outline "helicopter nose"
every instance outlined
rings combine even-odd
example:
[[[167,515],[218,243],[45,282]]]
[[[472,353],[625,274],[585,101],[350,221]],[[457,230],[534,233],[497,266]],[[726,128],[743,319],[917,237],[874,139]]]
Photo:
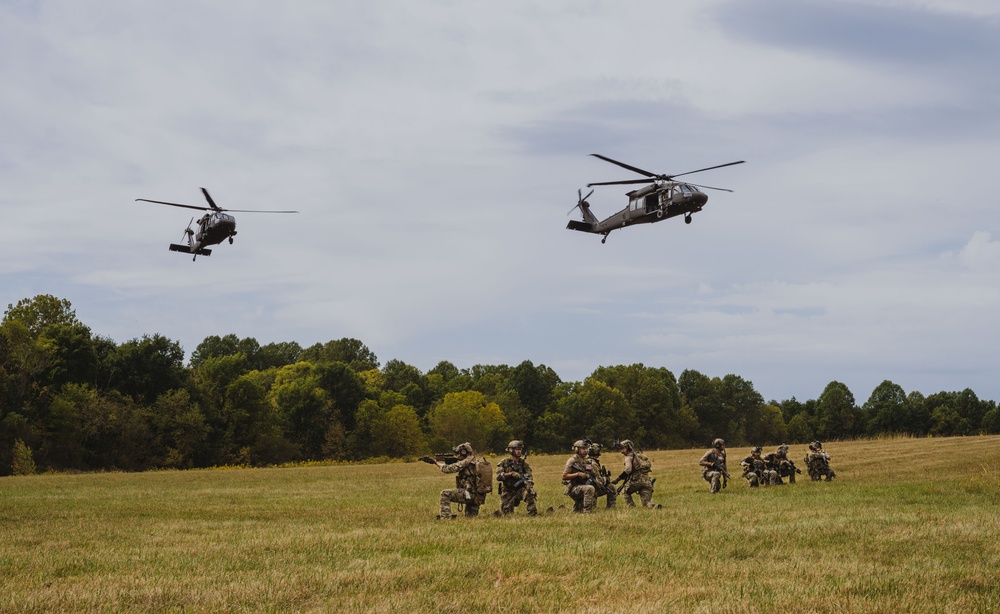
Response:
[[[693,194],[691,198],[692,202],[697,206],[702,206],[706,203],[708,199],[707,195],[701,192],[696,192],[698,193]]]

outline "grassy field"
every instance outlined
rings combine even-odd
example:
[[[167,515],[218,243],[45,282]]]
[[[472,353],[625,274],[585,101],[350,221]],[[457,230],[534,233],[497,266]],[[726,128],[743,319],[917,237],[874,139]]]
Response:
[[[491,495],[480,518],[435,522],[440,489],[451,487],[454,479],[423,463],[112,474],[54,475],[0,478],[0,612],[133,611],[539,612],[1000,612],[1000,436],[939,439],[894,439],[826,444],[838,480],[750,490],[738,475],[720,495],[710,495],[696,465],[704,450],[650,452],[661,511],[626,508],[579,516],[564,509],[529,519],[521,506],[512,518],[492,518],[499,499]],[[568,503],[558,477],[567,455],[532,457],[541,509]],[[802,468],[805,446],[793,446],[790,455]],[[749,450],[730,449],[731,470]],[[604,455],[613,471],[619,467],[620,454]]]

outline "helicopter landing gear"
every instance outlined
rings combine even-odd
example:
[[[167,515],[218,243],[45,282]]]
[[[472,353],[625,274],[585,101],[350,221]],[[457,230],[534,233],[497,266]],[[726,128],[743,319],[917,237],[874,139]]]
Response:
[[[601,243],[604,244],[606,243],[608,236],[606,233],[602,238]]]
[[[234,241],[233,237],[229,237],[228,239],[229,243],[230,244],[232,245]]]
[[[662,219],[663,215],[663,209],[661,208],[656,211],[656,216],[658,219]]]
[[[685,214],[684,220],[686,224],[690,224],[692,222],[692,218],[690,214],[686,215]]]

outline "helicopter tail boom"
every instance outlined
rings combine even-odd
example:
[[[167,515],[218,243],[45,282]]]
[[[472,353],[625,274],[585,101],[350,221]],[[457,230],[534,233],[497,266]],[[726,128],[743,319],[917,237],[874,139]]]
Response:
[[[186,253],[194,253],[196,255],[210,256],[213,250],[209,249],[201,248],[194,252],[192,252],[188,245],[170,244],[168,249],[171,251]]]
[[[590,223],[576,220],[570,220],[567,225],[567,229],[593,233],[597,232],[595,225]]]

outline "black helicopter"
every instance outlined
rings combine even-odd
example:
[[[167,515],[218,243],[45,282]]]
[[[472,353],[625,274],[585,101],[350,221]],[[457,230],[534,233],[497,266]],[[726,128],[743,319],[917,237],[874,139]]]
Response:
[[[602,244],[606,242],[608,234],[613,230],[637,224],[652,223],[683,215],[686,223],[691,223],[693,213],[701,211],[709,197],[697,188],[711,189],[732,192],[727,189],[675,181],[676,177],[744,163],[739,161],[672,175],[656,174],[597,154],[590,155],[645,176],[643,179],[590,183],[587,187],[603,185],[637,184],[646,183],[652,184],[627,193],[630,202],[626,208],[601,221],[590,211],[590,206],[586,199],[594,192],[593,188],[586,197],[582,196],[582,190],[578,190],[578,202],[570,212],[579,207],[584,221],[571,220],[567,225],[568,229],[603,235]]]
[[[231,245],[236,234],[236,219],[226,211],[245,212],[278,213],[299,213],[295,211],[230,210],[218,207],[205,188],[200,188],[210,207],[174,203],[140,198],[135,201],[140,201],[206,211],[211,211],[199,219],[197,232],[190,227],[195,218],[191,218],[182,238],[187,237],[187,245],[179,244],[170,244],[168,250],[193,254],[193,261],[198,255],[209,256],[212,250],[205,247],[218,244],[227,239]]]

